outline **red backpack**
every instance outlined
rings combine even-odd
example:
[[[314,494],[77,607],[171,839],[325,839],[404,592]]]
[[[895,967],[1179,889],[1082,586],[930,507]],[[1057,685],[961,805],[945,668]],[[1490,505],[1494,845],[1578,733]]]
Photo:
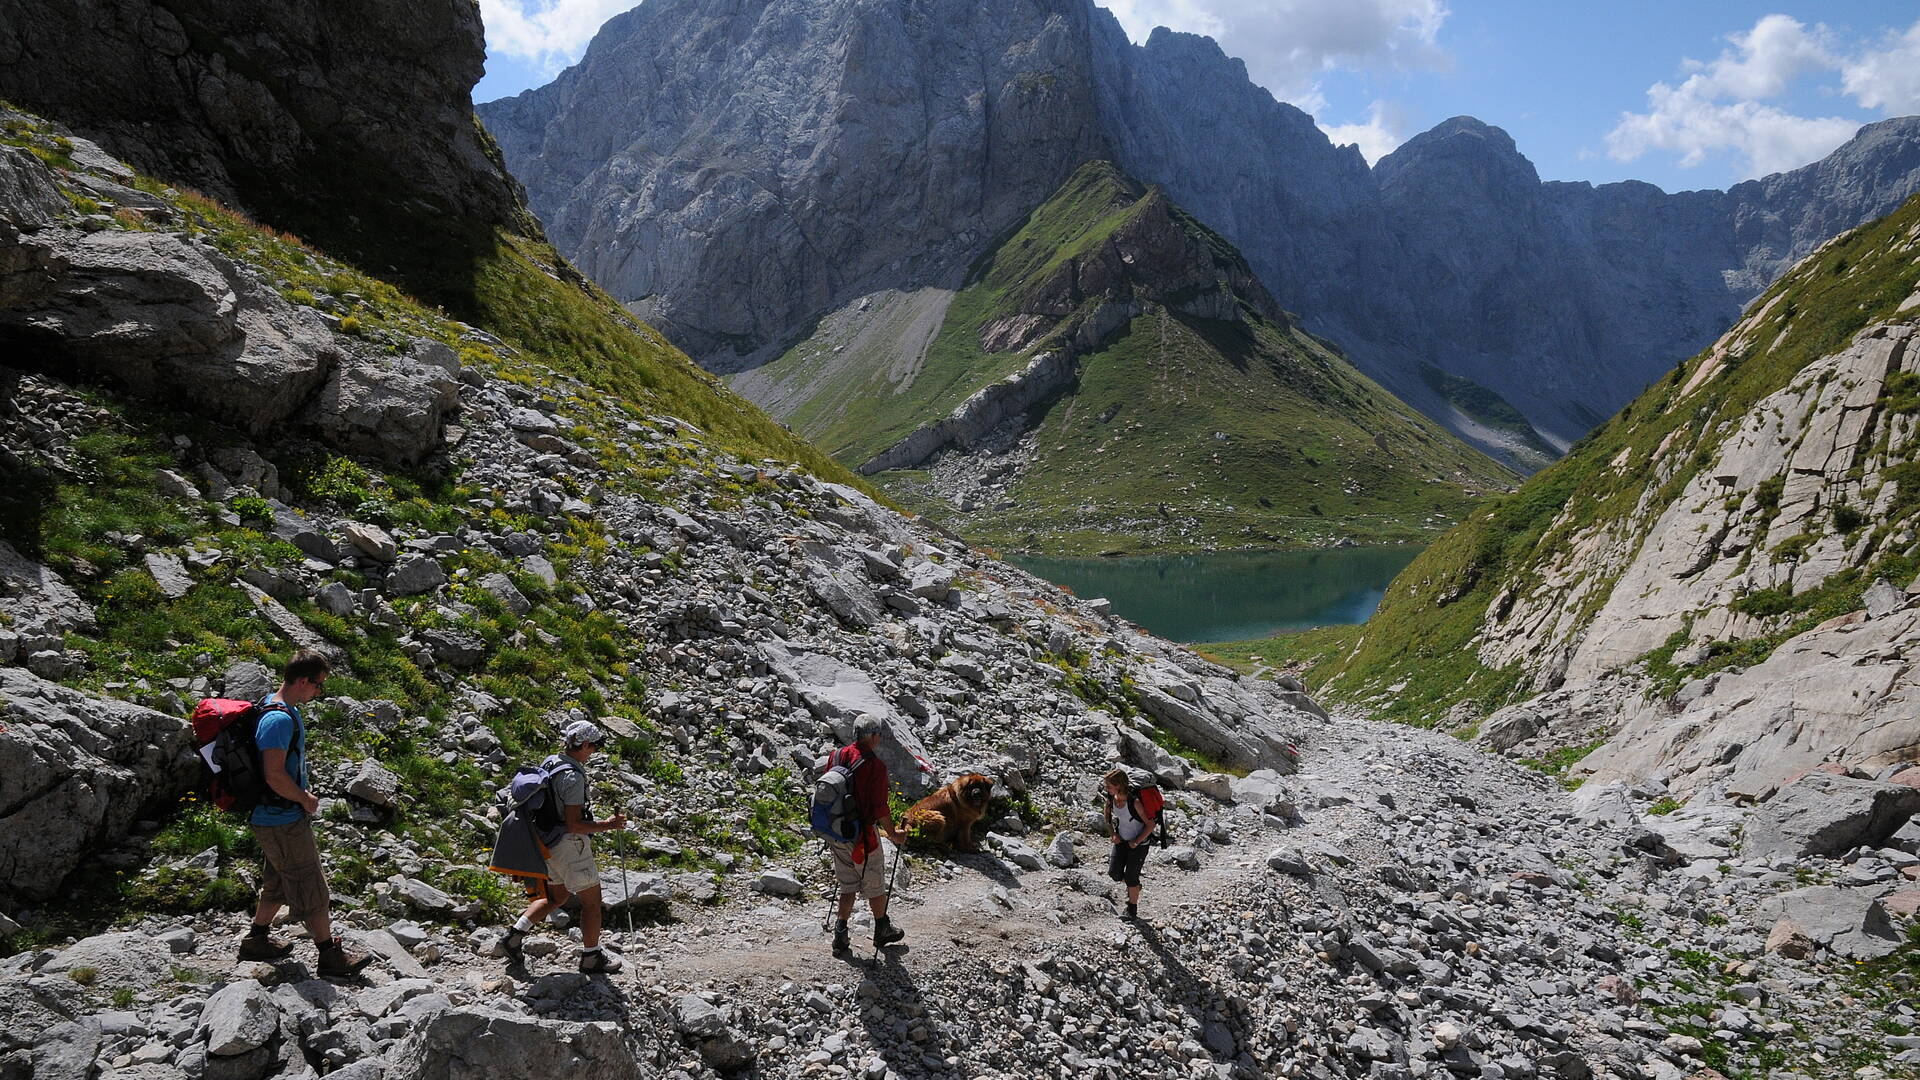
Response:
[[[1169,846],[1169,833],[1164,813],[1165,799],[1158,786],[1146,786],[1135,791],[1129,802],[1129,810],[1138,820],[1153,820],[1157,844],[1163,848]]]
[[[264,802],[277,799],[265,781],[264,769],[256,738],[257,722],[264,711],[263,704],[230,699],[208,698],[196,706],[191,718],[196,750],[202,761],[210,800],[221,809],[246,814]]]

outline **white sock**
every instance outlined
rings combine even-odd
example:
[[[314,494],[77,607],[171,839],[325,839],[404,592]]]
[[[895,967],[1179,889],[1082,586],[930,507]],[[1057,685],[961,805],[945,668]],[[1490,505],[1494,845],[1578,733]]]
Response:
[[[513,925],[513,929],[520,931],[530,931],[533,926],[532,921],[523,914]]]
[[[597,953],[603,951],[603,947],[599,945],[584,948],[584,952],[589,953]]]

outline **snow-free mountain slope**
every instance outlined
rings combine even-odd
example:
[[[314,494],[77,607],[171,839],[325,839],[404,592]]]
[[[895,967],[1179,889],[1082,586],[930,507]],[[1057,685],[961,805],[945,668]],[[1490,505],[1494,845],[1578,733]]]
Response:
[[[1456,520],[1480,493],[1507,487],[1513,476],[1394,398],[1282,313],[1233,246],[1168,200],[1103,161],[1084,165],[976,268],[964,288],[866,296],[820,322],[814,333],[777,360],[733,377],[734,387],[900,497],[978,538],[1006,548],[1078,553],[1414,540]]]
[[[957,287],[967,268],[1087,159],[1102,157],[1167,194],[1238,247],[1279,302],[1394,393],[1493,452],[1529,465],[1526,433],[1507,439],[1462,416],[1423,373],[1431,366],[1507,400],[1562,449],[1732,324],[1743,304],[1796,259],[1833,233],[1887,213],[1920,187],[1920,122],[1904,118],[1871,125],[1822,163],[1721,191],[1665,193],[1644,184],[1543,183],[1504,131],[1459,117],[1411,140],[1370,170],[1353,147],[1334,148],[1303,111],[1274,100],[1210,39],[1160,30],[1136,47],[1107,12],[1084,0],[935,0],[905,7],[862,2],[664,0],[610,20],[581,61],[551,84],[480,108],[560,248],[716,371],[756,365],[784,351],[820,317],[877,291]]]

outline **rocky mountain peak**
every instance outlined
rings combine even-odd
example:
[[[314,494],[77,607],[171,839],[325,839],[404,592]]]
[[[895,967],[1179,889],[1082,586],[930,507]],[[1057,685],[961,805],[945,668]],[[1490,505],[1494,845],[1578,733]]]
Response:
[[[1373,173],[1387,199],[1451,188],[1457,192],[1453,199],[1518,199],[1538,196],[1539,177],[1531,162],[1522,155],[1508,132],[1470,116],[1455,116],[1408,140],[1374,165]]]

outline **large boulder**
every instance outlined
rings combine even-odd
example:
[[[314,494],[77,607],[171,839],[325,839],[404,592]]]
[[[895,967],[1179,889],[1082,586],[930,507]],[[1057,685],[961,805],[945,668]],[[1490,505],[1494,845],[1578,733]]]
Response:
[[[170,946],[153,935],[137,932],[121,932],[88,937],[72,944],[48,961],[43,970],[51,974],[69,974],[81,968],[93,972],[85,984],[101,992],[128,990],[137,992],[173,983],[176,958]]]
[[[1270,711],[1262,701],[1223,678],[1195,678],[1165,663],[1151,663],[1136,672],[1135,700],[1158,728],[1173,735],[1180,742],[1224,763],[1246,769],[1271,769],[1289,774],[1296,768],[1295,737],[1282,729],[1273,712],[1288,713],[1297,718],[1307,715],[1284,707]]]
[[[1754,924],[1759,931],[1772,931],[1783,921],[1807,938],[1843,957],[1866,960],[1887,955],[1899,947],[1900,939],[1878,894],[1872,889],[1817,886],[1791,891],[1766,899],[1755,909]]]
[[[0,668],[0,810],[0,893],[41,901],[54,897],[62,880],[95,848],[114,841],[151,808],[170,802],[190,788],[200,774],[185,721],[131,704],[63,687],[17,668]]]
[[[518,1015],[480,1010],[450,1009],[436,1015],[415,1030],[391,1057],[386,1080],[493,1080],[497,1077],[567,1077],[571,1080],[638,1080],[646,1074],[622,1041],[618,1028],[608,1023],[572,1023],[540,1020]]]
[[[402,462],[415,462],[439,446],[444,420],[458,404],[458,364],[432,363],[446,347],[423,339],[409,356],[347,354],[346,361],[338,365],[303,416],[333,447]]]
[[[1793,782],[1754,813],[1747,823],[1740,851],[1749,858],[1801,858],[1811,856],[1837,856],[1857,846],[1878,846],[1920,810],[1920,789],[1817,772]]]
[[[860,715],[874,715],[886,723],[879,745],[881,759],[887,766],[890,779],[912,798],[924,795],[937,786],[928,752],[905,717],[865,672],[823,653],[801,650],[770,642],[760,644],[759,648],[772,673],[818,718],[834,724],[843,736]]]
[[[216,252],[169,233],[148,231],[47,229],[22,244],[37,271],[33,290],[11,289],[0,311],[0,341],[26,347],[25,357],[54,376],[102,378],[146,397],[162,397],[239,425],[258,435],[289,419],[320,386],[340,354],[320,312],[284,301],[271,287]]]
[[[208,1055],[218,1057],[230,1057],[253,1052],[268,1044],[280,1031],[280,1013],[270,993],[255,980],[247,979],[225,985],[204,1002],[196,1033],[205,1040]]]

